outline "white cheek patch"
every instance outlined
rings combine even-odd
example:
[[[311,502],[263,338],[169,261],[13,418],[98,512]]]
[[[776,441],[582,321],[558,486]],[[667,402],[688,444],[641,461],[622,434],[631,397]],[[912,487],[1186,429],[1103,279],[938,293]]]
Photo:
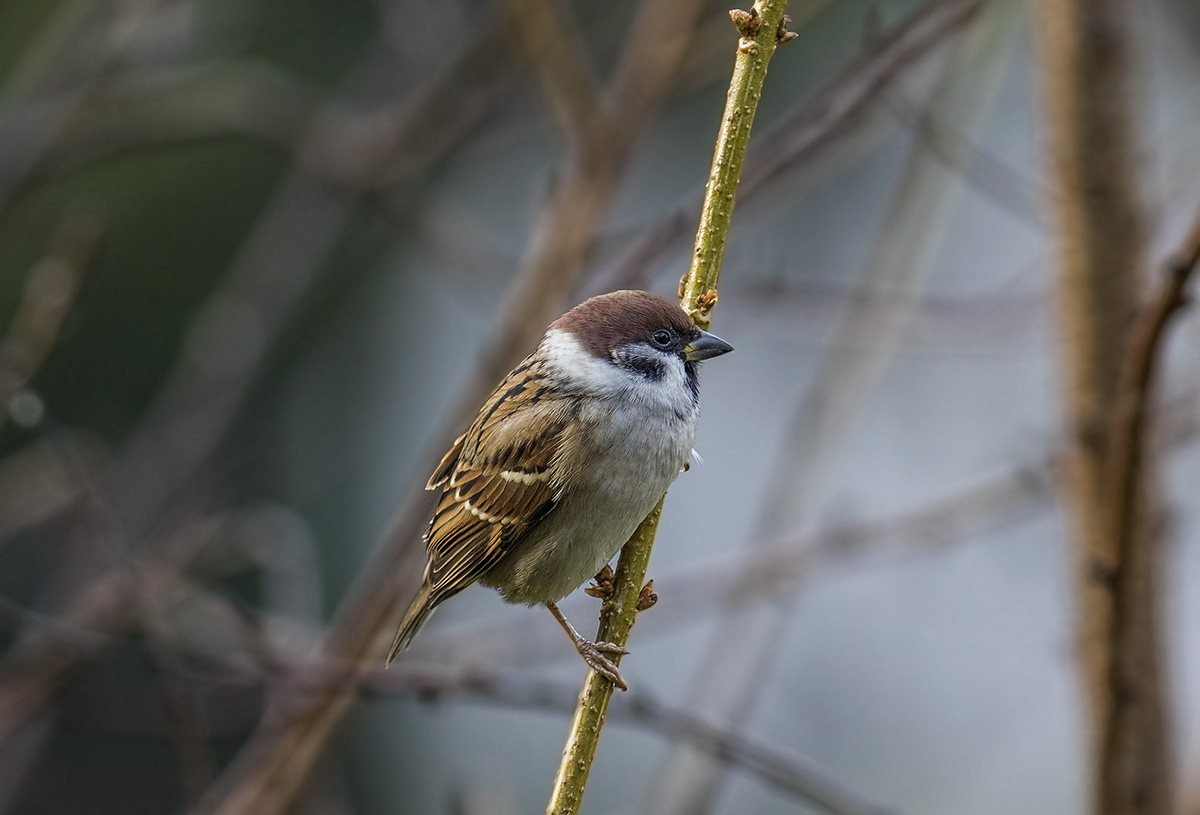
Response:
[[[598,358],[583,348],[573,335],[558,329],[548,331],[539,349],[554,379],[567,388],[603,397],[619,397],[631,404],[655,412],[665,412],[690,421],[694,418],[696,411],[683,360],[675,355],[662,355],[663,377],[656,381],[627,370],[605,359]]]
[[[619,389],[623,383],[624,376],[614,365],[595,356],[582,347],[572,334],[558,329],[553,329],[547,332],[540,349],[554,378],[568,386],[594,393],[610,393]]]

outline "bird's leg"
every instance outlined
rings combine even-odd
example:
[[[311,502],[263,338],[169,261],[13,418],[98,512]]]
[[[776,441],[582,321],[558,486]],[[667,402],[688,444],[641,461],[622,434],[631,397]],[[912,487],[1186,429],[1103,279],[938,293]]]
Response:
[[[616,665],[604,655],[605,652],[621,655],[628,653],[622,646],[607,642],[591,642],[578,633],[553,602],[547,602],[546,605],[572,641],[578,653],[593,670],[609,679],[616,686],[623,690],[627,690],[627,686],[619,673]]]

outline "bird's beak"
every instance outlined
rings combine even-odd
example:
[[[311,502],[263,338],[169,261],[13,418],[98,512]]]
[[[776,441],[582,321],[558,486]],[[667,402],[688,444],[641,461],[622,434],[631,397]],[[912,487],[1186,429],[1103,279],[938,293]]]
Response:
[[[698,338],[684,348],[685,359],[692,362],[704,360],[724,354],[733,350],[731,345],[712,334],[702,330]]]

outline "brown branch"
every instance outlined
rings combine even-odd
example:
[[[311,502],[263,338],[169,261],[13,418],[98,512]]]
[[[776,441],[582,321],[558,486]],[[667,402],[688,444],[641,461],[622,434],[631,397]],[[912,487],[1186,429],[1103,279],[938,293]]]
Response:
[[[185,489],[201,478],[214,450],[232,425],[260,369],[262,355],[245,358],[240,366],[206,365],[205,349],[193,346],[181,359],[102,484],[134,543],[143,543]],[[286,182],[244,246],[243,253],[206,309],[210,338],[223,308],[231,305],[254,314],[266,346],[278,335],[356,209],[362,190],[351,195],[324,188],[298,171]],[[26,630],[0,661],[0,743],[42,708],[77,662],[92,655],[104,639],[76,632],[107,631],[140,619],[127,564],[119,564],[89,578],[58,616],[69,625]],[[373,153],[379,179],[394,171],[416,168],[408,150],[425,143],[419,123],[446,111],[446,100],[436,81],[416,91],[388,130],[397,136],[393,145],[403,156]],[[152,587],[171,582],[205,540],[184,530],[155,536],[147,554],[133,562],[140,582]],[[463,130],[451,126],[439,151],[457,145]],[[312,150],[319,155],[324,131],[316,124],[309,134]],[[452,114],[445,122],[470,129],[477,120],[474,115],[456,118]],[[452,75],[463,68],[456,62],[447,69]],[[358,78],[370,86],[375,76]]]
[[[586,41],[571,15],[571,11],[562,0],[508,0],[504,3],[505,19],[510,37],[535,76],[558,126],[573,149],[582,149],[594,135],[601,112],[599,90],[593,71],[586,58]]]
[[[614,721],[645,730],[667,740],[685,742],[725,764],[765,783],[787,797],[835,815],[886,815],[890,810],[870,802],[810,762],[777,746],[722,730],[640,689],[613,700],[609,716]],[[427,704],[480,703],[515,709],[569,714],[575,706],[575,684],[519,671],[447,667],[438,665],[398,664],[389,670],[374,668],[365,673],[355,691],[360,699],[416,698]],[[306,648],[273,641],[257,628],[254,645],[245,655],[222,649],[188,654],[208,660],[209,666],[194,673],[192,691],[202,698],[206,709],[221,710],[232,695],[258,694],[273,682],[274,674],[303,675],[306,681],[290,683],[288,693],[300,696],[323,693],[323,684],[345,675],[348,667],[330,659],[318,664],[305,663]],[[163,726],[158,716],[144,709],[145,721],[122,719],[122,728],[146,736],[160,736]],[[207,723],[201,735],[211,738],[229,734],[225,723]],[[265,652],[273,655],[269,663],[256,658]]]
[[[34,526],[69,509],[77,500],[79,493],[78,487],[62,469],[58,460],[44,440],[30,444],[18,451],[0,459],[0,545],[16,533]]]
[[[607,719],[643,728],[670,741],[685,743],[732,768],[736,768],[768,784],[794,800],[832,815],[886,815],[893,810],[870,802],[807,761],[780,748],[710,725],[682,708],[670,705],[641,689],[635,689],[610,701]],[[576,703],[574,687],[564,682],[498,673],[481,673],[415,668],[406,671],[387,673],[376,671],[365,678],[363,692],[391,697],[412,694],[434,703],[457,697],[472,698],[516,708],[572,712]]]
[[[451,150],[477,124],[479,112],[467,105],[459,116],[445,109],[449,82],[456,77],[486,75],[482,66],[491,63],[491,48],[480,44],[466,52],[431,81],[405,94],[403,102],[386,106],[366,124],[355,119],[349,125],[335,96],[315,117],[298,151],[301,163],[284,182],[269,207],[246,239],[221,289],[206,303],[192,327],[192,336],[217,341],[212,347],[195,341],[165,383],[139,429],[126,444],[120,463],[118,503],[140,516],[130,525],[135,535],[154,519],[184,485],[191,483],[230,428],[261,367],[266,347],[279,336],[300,300],[316,278],[366,193],[382,179],[417,169],[427,135],[422,128],[433,128],[440,136],[439,151]],[[232,365],[219,339],[230,309],[234,315],[248,314],[262,340],[257,354],[240,349],[246,356]],[[314,162],[323,166],[322,173],[340,175],[346,186],[337,190],[312,180],[306,168]],[[365,87],[392,68],[387,62],[355,80]]]
[[[336,679],[322,683],[323,692],[276,708],[199,807],[201,812],[233,815],[248,812],[267,815],[287,809],[354,699],[354,682],[381,657],[381,642],[416,589],[423,557],[419,543],[427,518],[425,500],[414,488],[381,548],[339,608],[320,652],[348,666]],[[572,289],[638,136],[649,122],[649,112],[658,109],[667,80],[656,74],[674,71],[674,63],[657,61],[628,69],[642,79],[621,102],[648,113],[643,117],[605,116],[583,146],[572,152],[539,216],[525,254],[500,307],[498,319],[477,372],[452,415],[463,418],[519,359],[534,347],[545,325],[561,312],[568,293]],[[700,0],[659,0],[642,6],[635,27],[648,15],[663,13],[658,6],[669,5],[675,32],[689,32]],[[456,428],[445,431],[443,438],[453,437]]]
[[[811,100],[805,100],[770,127],[758,140],[755,151],[746,159],[738,192],[743,205],[765,189],[785,171],[813,158],[829,141],[840,136],[877,101],[878,92],[905,76],[906,71],[970,19],[982,4],[982,0],[944,0],[921,9],[877,39],[873,47],[845,69]],[[596,292],[638,285],[644,280],[652,264],[693,234],[694,216],[703,201],[703,187],[689,192],[668,215],[646,230],[630,249],[591,280],[587,290]]]
[[[140,427],[125,446],[107,490],[124,513],[134,539],[151,527],[182,486],[194,482],[234,419],[259,370],[260,356],[234,368],[204,366],[193,353],[182,358]],[[230,303],[250,307],[267,344],[276,336],[317,272],[355,206],[357,198],[331,193],[300,177],[287,182],[243,250],[243,255],[210,305],[208,317]],[[371,151],[378,177],[414,166],[412,155],[426,140],[416,122],[442,121],[445,102],[444,76],[413,92],[407,105],[393,107],[404,112],[390,118],[386,130],[397,139],[391,144],[402,156]],[[0,668],[0,741],[12,717],[34,714],[31,698],[44,699],[46,695],[30,688],[55,689],[76,652],[67,647],[60,652],[65,658],[42,663],[42,676],[30,677],[27,667],[14,666],[15,676],[8,676],[8,658]],[[89,585],[64,614],[84,628],[103,628],[122,615],[110,603],[121,603],[120,592],[95,591]],[[441,149],[449,149],[477,119],[472,115],[445,119]],[[489,60],[469,48],[461,61],[450,65],[447,75],[483,74],[480,64]],[[327,146],[328,131],[315,126],[310,133],[310,155],[319,155]],[[122,583],[120,571],[94,577],[95,588]]]
[[[212,537],[220,521],[208,521],[177,531],[159,544],[155,551],[139,557],[136,562],[136,572],[140,586],[132,586],[131,571],[121,564],[99,573],[83,587],[66,608],[54,616],[52,625],[37,625],[23,632],[18,641],[7,649],[0,672],[0,744],[4,743],[25,723],[37,715],[47,700],[64,682],[72,666],[96,653],[108,641],[102,632],[115,631],[138,620],[138,591],[153,593],[178,579],[179,572]]]
[[[951,547],[966,545],[985,531],[1005,528],[1049,507],[1056,497],[1065,462],[1065,451],[1060,448],[1047,455],[1012,467],[918,506],[879,518],[856,519],[820,530],[799,530],[757,543],[758,554],[751,560],[739,554],[701,566],[682,569],[656,577],[657,592],[671,601],[655,605],[654,613],[638,624],[650,638],[723,612],[724,607],[711,599],[732,595],[738,605],[773,602],[775,598],[837,570],[851,570],[864,563],[895,562],[934,555]],[[559,628],[549,623],[532,629],[526,621],[516,621],[428,631],[414,648],[413,658],[441,665],[470,663],[530,665],[561,656]],[[1191,387],[1157,409],[1153,419],[1160,431],[1156,439],[1164,454],[1194,442],[1200,434],[1200,417],[1194,409],[1200,390]]]
[[[848,310],[867,306],[875,313],[859,336],[849,338],[849,349],[875,347],[892,338],[908,352],[961,355],[980,350],[1018,353],[1046,341],[1050,307],[1045,291],[1011,292],[994,291],[979,295],[926,295],[913,305],[913,313],[908,313],[886,294],[868,298],[859,288],[812,278],[770,274],[769,268],[767,274],[742,284],[738,294],[757,305],[763,324],[789,328],[801,344],[819,346],[835,331],[838,316]],[[1043,257],[1028,266],[1029,271],[1046,263]]]
[[[752,544],[771,540],[794,524],[813,523],[829,488],[829,471],[855,420],[897,351],[894,338],[851,354],[842,353],[871,321],[878,297],[889,297],[897,313],[911,312],[925,284],[936,246],[949,221],[961,183],[917,143],[911,147],[859,279],[862,296],[841,318],[804,393],[773,452],[774,464],[758,495],[759,513],[750,533]],[[688,689],[689,704],[728,727],[745,720],[764,686],[784,632],[791,596],[784,594],[777,602],[750,607],[736,602],[737,596],[722,598],[725,608],[705,647],[706,670]],[[991,3],[954,44],[947,60],[939,65],[931,107],[964,124],[967,133],[981,126],[994,97],[996,66],[1007,53],[1016,31],[1012,6]],[[686,750],[672,749],[663,761],[648,797],[647,808],[662,813],[709,812],[723,778],[711,762]],[[893,320],[893,333],[903,323]]]
[[[1170,319],[1188,304],[1187,286],[1200,260],[1200,217],[1193,226],[1182,250],[1168,262],[1161,286],[1134,326],[1119,390],[1118,408],[1110,435],[1112,445],[1109,495],[1114,496],[1111,527],[1116,538],[1114,571],[1120,575],[1122,565],[1128,562],[1138,520],[1136,516],[1138,490],[1143,474],[1146,422],[1154,390],[1156,373],[1161,361],[1161,349]]]
[[[1159,718],[1163,718],[1162,688],[1147,683],[1141,651],[1127,643],[1145,636],[1139,629],[1144,626],[1145,604],[1156,599],[1142,597],[1144,577],[1135,562],[1145,511],[1147,422],[1162,356],[1162,348],[1170,320],[1188,303],[1187,288],[1200,260],[1200,218],[1196,219],[1183,249],[1168,262],[1160,288],[1134,324],[1118,390],[1113,425],[1109,432],[1110,446],[1106,489],[1110,510],[1107,522],[1113,560],[1107,566],[1111,589],[1111,615],[1108,620],[1108,659],[1105,678],[1115,718],[1129,715],[1123,708],[1133,699],[1155,708]],[[1102,730],[1098,771],[1111,807],[1126,792],[1115,786],[1129,777],[1131,758],[1128,752],[1137,748],[1134,736],[1112,721]],[[1169,769],[1161,766],[1159,785]],[[1133,778],[1139,787],[1147,781]]]
[[[1018,520],[1049,500],[1061,454],[1020,467],[914,510],[886,518],[858,521],[804,536],[806,543],[764,546],[763,561],[749,564],[740,559],[663,577],[656,582],[670,601],[648,618],[647,634],[681,622],[694,623],[698,616],[720,610],[710,599],[726,592],[731,584],[741,586],[744,602],[765,602],[787,583],[814,578],[820,569],[850,568],[868,558],[918,556],[973,539],[972,533]],[[464,694],[499,703],[542,709],[567,710],[574,704],[573,686],[503,672],[475,673],[469,667],[443,668],[439,665],[500,664],[506,659],[525,666],[543,659],[543,652],[528,650],[533,634],[523,622],[518,626],[455,633],[432,631],[422,645],[433,645],[431,662],[411,661],[394,666],[390,672],[372,671],[365,676],[364,692],[413,693],[424,700]],[[248,664],[256,666],[252,682],[271,684],[276,677],[304,674],[306,679],[283,690],[290,694],[321,694],[326,678],[343,676],[327,657],[324,669],[302,663],[309,647],[292,642],[289,650],[270,642],[256,626],[239,638],[241,652],[203,653],[227,669],[245,672]],[[112,634],[87,630],[24,610],[0,598],[0,610],[16,623],[52,631],[60,642],[78,642],[90,651],[111,642]],[[1161,440],[1173,446],[1194,438],[1199,427],[1193,410],[1195,390],[1163,406],[1160,421],[1168,431]],[[713,754],[757,776],[758,771],[735,743],[732,752]],[[637,692],[615,698],[609,715],[613,721],[626,721],[630,714],[625,699],[641,699]],[[167,571],[157,570],[157,576],[145,582],[146,590],[155,595],[165,592]],[[222,613],[218,626],[239,625],[240,612]],[[784,791],[802,782],[806,772],[801,763],[796,780],[778,783]],[[230,609],[227,598],[209,595],[217,610]],[[729,734],[713,728],[723,735],[708,742],[714,752]],[[553,627],[547,640],[558,646],[561,634]],[[203,671],[192,675],[200,690],[206,683]],[[545,653],[561,654],[556,646]],[[704,751],[706,743],[692,744]],[[128,603],[129,592],[119,594]],[[774,784],[769,773],[762,778]]]
[[[1045,0],[1037,5],[1043,105],[1047,129],[1047,154],[1058,237],[1060,322],[1063,328],[1064,398],[1070,439],[1068,495],[1076,552],[1081,677],[1086,688],[1091,811],[1100,815],[1158,815],[1168,810],[1172,796],[1168,698],[1161,655],[1163,644],[1160,615],[1161,529],[1154,523],[1155,477],[1140,454],[1141,434],[1139,376],[1150,373],[1155,344],[1153,323],[1134,328],[1145,258],[1143,217],[1139,200],[1132,47],[1133,11],[1123,0]]]
[[[140,425],[125,444],[116,462],[107,466],[102,488],[120,515],[132,541],[141,542],[156,527],[178,495],[201,478],[211,456],[232,425],[261,368],[262,355],[241,360],[240,366],[206,365],[203,343],[181,356]],[[208,317],[208,336],[229,304],[255,316],[265,349],[277,337],[349,221],[364,190],[351,194],[328,189],[297,170],[281,189],[244,244],[240,256],[192,331],[203,336],[201,321]],[[71,631],[110,630],[136,617],[123,566],[92,575],[58,615],[70,626],[24,632],[0,662],[0,743],[39,708],[64,681],[74,663],[95,653],[96,638],[72,635]],[[480,46],[449,66],[444,74],[405,96],[406,103],[387,107],[392,147],[402,155],[372,152],[375,180],[419,168],[414,152],[428,162],[434,155],[422,129],[431,120],[442,124],[433,130],[443,138],[436,150],[450,150],[478,121],[477,113],[455,114],[447,108],[446,77],[485,76],[489,48]],[[200,544],[186,527],[157,537],[136,566],[142,576],[159,575],[152,580],[169,581]],[[310,158],[330,147],[328,121],[313,124],[306,136]],[[68,478],[46,499],[51,509],[65,506],[76,493],[76,483]],[[370,87],[376,74],[357,79]],[[419,540],[419,531],[404,540]],[[192,542],[179,548],[180,539]],[[51,463],[48,472],[58,476]]]
[[[166,715],[171,725],[171,735],[178,754],[181,775],[187,800],[196,800],[215,776],[215,760],[203,738],[200,717],[190,693],[188,671],[170,644],[171,638],[156,595],[151,590],[160,580],[152,581],[131,553],[127,531],[82,455],[73,447],[67,434],[56,436],[53,446],[65,469],[80,486],[84,515],[88,516],[96,537],[116,569],[124,572],[129,615],[132,622],[146,633],[146,648],[157,677]],[[174,572],[156,576],[174,581]]]
[[[708,328],[712,310],[717,304],[720,275],[743,164],[768,69],[778,45],[796,37],[784,12],[788,0],[757,0],[748,11],[733,9],[728,13],[739,33],[733,68],[700,213],[691,265],[678,284],[679,306],[693,319],[697,327]],[[547,815],[573,815],[580,810],[614,686],[613,680],[591,670],[584,681],[547,807]],[[622,547],[614,574],[610,602],[602,614],[597,638],[623,648],[646,596],[653,605],[652,583],[644,582],[663,506],[665,494]],[[675,21],[666,16],[654,17],[668,41],[677,40]],[[653,53],[648,31],[634,28],[634,51],[639,42],[646,42],[647,53]]]
[[[631,36],[640,44],[649,27],[664,19],[670,20],[670,31],[663,35],[662,51],[631,45],[619,60],[615,76],[602,91],[603,109],[586,140],[576,147],[542,208],[515,278],[500,307],[496,335],[501,340],[489,348],[482,363],[484,387],[466,402],[476,405],[515,362],[536,345],[546,323],[560,312],[576,282],[637,139],[661,104],[701,3],[697,0],[658,0],[642,4],[631,26]],[[546,320],[528,320],[528,313],[545,315]]]
[[[299,171],[355,199],[357,205],[387,211],[394,205],[380,196],[362,196],[396,185],[436,163],[462,141],[508,97],[516,76],[501,40],[488,32],[466,43],[447,69],[402,96],[365,111],[335,100],[321,100],[316,90],[273,68],[251,61],[230,60],[210,69],[156,73],[151,81],[138,74],[133,79],[121,75],[87,93],[25,181],[29,185],[78,173],[130,153],[202,142],[232,136],[248,136],[270,143],[291,154]]]
[[[490,28],[490,21],[483,22],[480,32],[464,45],[461,52],[443,70],[396,101],[365,113],[348,112],[329,106],[326,130],[310,138],[300,165],[317,175],[343,184],[351,192],[369,192],[381,190],[408,179],[447,156],[471,136],[484,120],[495,113],[515,85],[516,72],[501,43]]]
[[[984,198],[1015,219],[1040,230],[1044,226],[1028,190],[1038,191],[1037,186],[1028,179],[1020,167],[975,142],[960,130],[956,122],[949,121],[928,110],[922,110],[900,91],[890,92],[884,88],[879,95],[886,107],[907,127],[914,131],[932,155],[949,169],[957,173]]]

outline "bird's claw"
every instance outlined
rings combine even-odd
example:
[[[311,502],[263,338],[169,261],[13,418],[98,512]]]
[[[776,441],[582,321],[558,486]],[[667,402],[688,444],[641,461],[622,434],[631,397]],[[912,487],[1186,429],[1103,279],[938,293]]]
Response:
[[[615,664],[603,654],[606,652],[621,655],[629,653],[623,646],[603,641],[595,643],[585,640],[578,644],[578,650],[582,658],[594,671],[610,680],[614,685],[622,690],[628,689]]]
[[[625,647],[618,644],[605,641],[598,641],[592,644],[598,651],[622,655],[630,653]]]
[[[622,645],[605,641],[593,642],[580,635],[563,615],[554,602],[549,602],[545,604],[570,638],[580,656],[597,673],[605,677],[621,690],[627,690],[627,686],[618,671],[615,663],[604,655],[605,652],[619,656],[629,653]]]

